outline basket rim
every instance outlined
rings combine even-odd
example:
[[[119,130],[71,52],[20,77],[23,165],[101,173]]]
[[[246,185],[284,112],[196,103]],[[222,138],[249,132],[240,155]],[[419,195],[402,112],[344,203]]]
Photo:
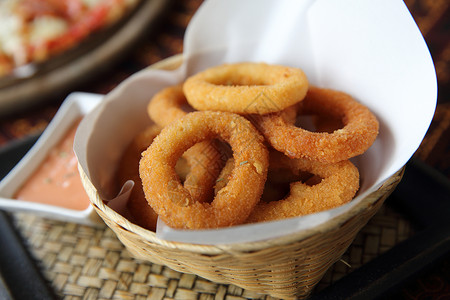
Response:
[[[386,180],[379,188],[368,195],[345,213],[329,220],[311,229],[303,230],[278,237],[259,241],[222,244],[200,244],[188,243],[164,240],[157,237],[155,232],[146,229],[138,225],[133,223],[106,205],[104,201],[100,198],[99,194],[83,170],[79,168],[80,175],[84,186],[88,192],[91,203],[95,209],[101,211],[112,221],[121,228],[137,235],[149,242],[168,248],[200,253],[207,254],[218,254],[226,252],[245,251],[254,251],[264,249],[270,246],[290,244],[295,241],[304,240],[314,235],[326,232],[334,229],[349,221],[353,217],[373,206],[376,202],[381,201],[394,189],[396,185],[401,179],[404,171],[404,167]],[[382,197],[376,196],[381,193]]]
[[[340,226],[363,211],[369,208],[382,199],[384,194],[389,194],[395,187],[401,179],[405,168],[403,167],[390,177],[383,182],[377,189],[365,197],[357,204],[344,213],[308,230],[302,230],[270,239],[250,242],[221,244],[199,244],[179,242],[164,240],[157,237],[155,232],[146,229],[138,225],[133,223],[106,205],[80,165],[78,165],[83,185],[88,193],[91,203],[95,209],[101,211],[112,221],[123,229],[135,234],[149,242],[168,248],[200,253],[207,254],[218,254],[226,252],[245,251],[254,251],[259,250],[276,245],[278,246],[306,239],[316,234],[328,231]],[[180,66],[183,60],[183,54],[178,54],[160,61],[146,68],[151,69],[173,70]],[[376,196],[381,193],[381,196]]]

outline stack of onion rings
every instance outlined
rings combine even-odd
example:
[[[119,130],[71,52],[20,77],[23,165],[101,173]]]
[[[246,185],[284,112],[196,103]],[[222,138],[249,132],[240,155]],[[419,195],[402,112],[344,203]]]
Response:
[[[182,84],[163,89],[152,98],[147,108],[150,118],[163,129],[154,139],[149,137],[139,165],[139,174],[146,207],[151,207],[166,224],[172,227],[193,229],[214,228],[281,219],[309,214],[335,207],[351,200],[359,189],[359,171],[348,159],[364,152],[372,145],[378,133],[379,125],[374,115],[364,106],[345,93],[309,86],[306,76],[300,69],[261,63],[238,63],[213,67],[190,77]],[[297,116],[315,114],[315,125],[321,132],[309,131],[297,125]],[[233,157],[224,154],[224,143],[231,147]],[[135,172],[122,177],[130,179],[136,176]],[[143,201],[135,202],[136,207],[143,207]],[[183,172],[176,169],[181,166],[184,161]]]

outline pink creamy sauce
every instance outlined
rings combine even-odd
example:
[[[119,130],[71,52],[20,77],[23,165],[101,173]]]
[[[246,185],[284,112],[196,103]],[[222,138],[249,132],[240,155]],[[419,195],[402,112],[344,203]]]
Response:
[[[62,141],[50,151],[47,157],[34,173],[28,179],[15,195],[15,199],[46,204],[76,210],[84,210],[88,208],[90,204],[88,197],[82,185],[77,167],[78,163],[73,148],[74,137],[79,122],[77,122],[66,134]]]

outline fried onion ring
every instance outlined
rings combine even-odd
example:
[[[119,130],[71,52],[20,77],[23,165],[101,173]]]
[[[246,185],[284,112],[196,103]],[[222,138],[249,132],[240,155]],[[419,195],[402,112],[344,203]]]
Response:
[[[187,107],[188,103],[185,96],[183,92],[182,85],[174,85],[176,86],[171,86],[164,89],[155,94],[147,106],[147,111],[150,118],[157,124],[162,127],[163,127],[180,118],[186,115],[188,111],[184,110],[183,106],[190,110],[194,109]]]
[[[145,152],[140,162],[140,174],[146,199],[166,224],[174,228],[188,228],[192,229],[209,228],[215,228],[240,224],[246,219],[260,198],[267,175],[268,161],[268,153],[263,143],[263,138],[248,120],[236,114],[221,112],[193,112],[165,127]],[[211,139],[217,137],[222,138],[232,147],[235,164],[231,178],[226,187],[219,192],[211,203],[195,201],[187,189],[182,186],[174,168],[177,161],[184,151],[200,141]],[[248,188],[251,182],[253,188]]]
[[[213,191],[212,190],[216,179],[221,169],[227,160],[226,155],[221,149],[220,143],[216,140],[203,141],[195,145],[186,151],[183,156],[191,170],[186,175],[184,185],[190,192],[195,201],[204,202],[212,198]],[[164,127],[186,115],[188,112],[182,108],[188,105],[187,101],[184,95],[181,85],[175,85],[166,88],[155,94],[147,106],[147,110],[148,114],[153,121],[160,126]]]
[[[310,87],[306,97],[298,106],[301,114],[327,114],[342,120],[343,127],[331,133],[325,132],[313,132],[296,126],[292,123],[288,123],[278,112],[262,116],[255,116],[251,119],[273,147],[292,158],[306,158],[327,163],[332,163],[348,159],[363,153],[372,145],[378,134],[379,124],[374,114],[365,106],[361,104],[345,93],[329,89]]]
[[[290,194],[283,199],[277,201],[263,202],[258,203],[245,223],[251,223],[276,220],[305,215],[330,209],[344,204],[350,201],[354,196],[359,188],[359,174],[358,170],[349,160],[341,161],[337,163],[329,164],[325,164],[315,161],[304,159],[291,159],[279,152],[275,151],[270,151],[270,168],[289,168],[293,172],[306,171],[321,178],[318,183],[311,185],[299,181],[291,183],[290,188]]]
[[[140,177],[139,176],[139,162],[141,158],[141,152],[148,148],[148,147],[161,130],[159,126],[155,125],[151,125],[141,132],[137,134],[127,147],[122,156],[118,167],[117,174],[118,186],[122,186],[127,181],[132,179],[135,183],[131,192],[130,197],[127,203],[127,207],[135,223],[142,227],[155,231],[157,219],[158,217],[154,210],[149,206],[144,194]]]
[[[271,65],[263,63],[237,63],[235,64],[226,64],[210,68],[196,74],[188,78],[183,85],[183,90],[190,105],[198,110],[204,110],[223,111],[244,114],[265,114],[282,110],[300,101],[305,97],[308,87],[308,81],[306,76],[301,69],[278,65]]]
[[[117,174],[118,186],[123,186],[126,181],[130,180],[134,181],[134,185],[127,203],[127,207],[135,223],[142,227],[155,231],[158,216],[148,203],[143,192],[141,179],[139,175],[139,162],[141,158],[141,153],[147,149],[154,139],[161,131],[161,127],[155,125],[151,125],[141,132],[137,134],[127,147],[122,156],[118,167]],[[217,157],[213,157],[216,153],[198,147],[199,143],[187,150],[191,155],[186,155],[189,159],[183,158],[178,161],[175,167],[177,174],[184,179],[184,186],[191,194],[196,201],[204,202],[212,198],[211,186],[215,183],[209,183],[210,180],[215,182],[216,174],[221,170],[222,164],[214,165],[207,165],[212,161],[217,161]],[[213,172],[208,174],[205,170]],[[225,162],[225,158],[219,158]]]

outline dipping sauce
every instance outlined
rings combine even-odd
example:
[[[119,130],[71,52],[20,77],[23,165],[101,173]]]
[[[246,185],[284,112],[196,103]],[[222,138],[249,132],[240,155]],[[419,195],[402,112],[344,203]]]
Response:
[[[82,185],[77,167],[78,163],[73,148],[75,134],[79,121],[70,128],[70,129],[59,143],[49,153],[43,162],[18,191],[15,198],[19,200],[42,203],[66,208],[76,210],[84,210],[88,208],[90,204],[88,197]]]

